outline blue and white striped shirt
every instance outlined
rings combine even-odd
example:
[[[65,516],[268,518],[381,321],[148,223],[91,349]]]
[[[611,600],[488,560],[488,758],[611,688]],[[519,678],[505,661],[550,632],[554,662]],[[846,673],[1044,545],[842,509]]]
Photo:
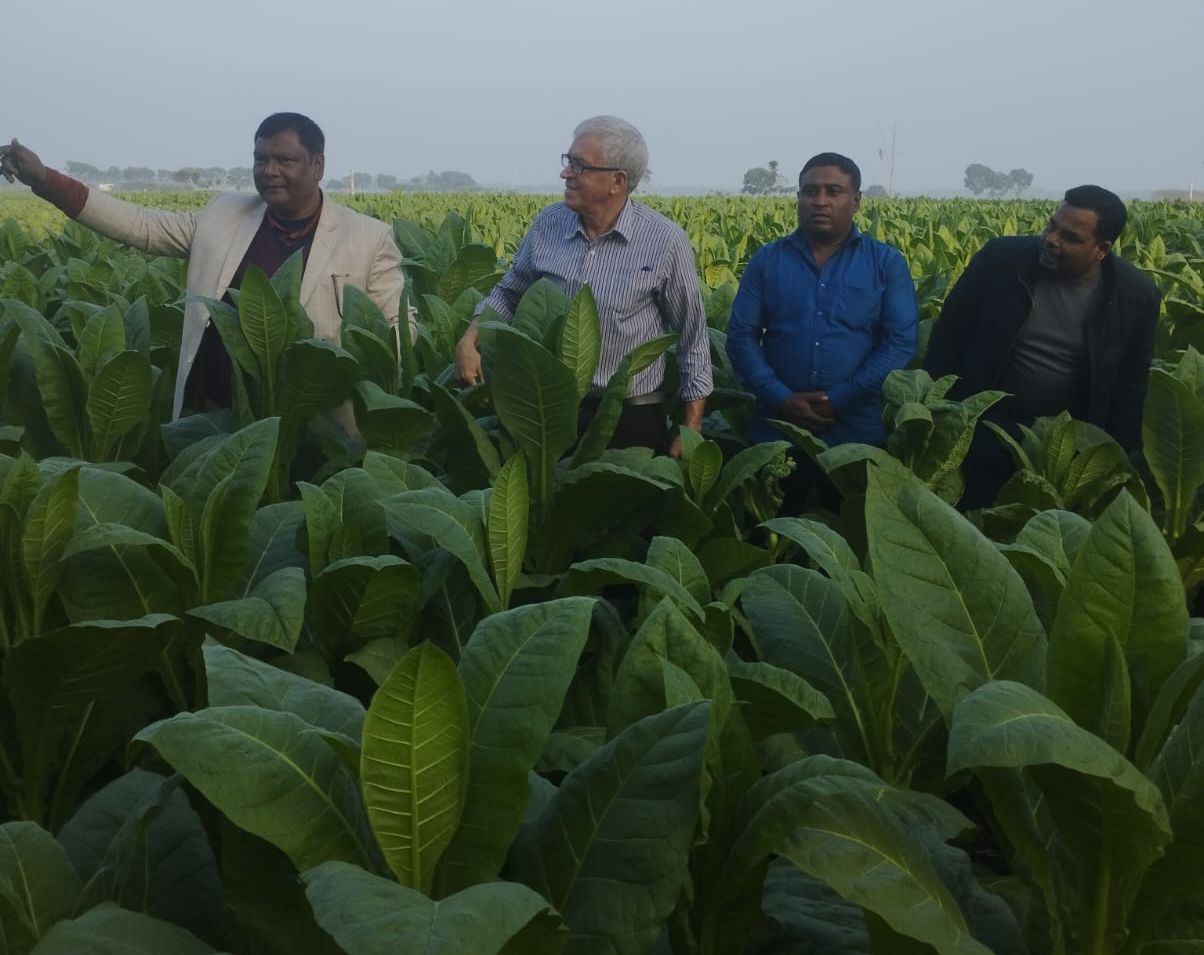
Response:
[[[681,377],[680,396],[686,401],[704,398],[712,392],[712,373],[708,330],[691,247],[684,231],[664,216],[639,203],[628,200],[613,228],[590,243],[578,215],[560,201],[541,210],[519,247],[509,271],[477,308],[478,316],[488,307],[510,322],[524,292],[540,278],[550,278],[570,298],[588,283],[598,305],[602,337],[601,354],[590,392],[600,394],[626,354],[639,345],[666,332],[678,332],[677,357]],[[663,357],[633,378],[629,396],[640,396],[656,391],[662,386],[665,365]]]

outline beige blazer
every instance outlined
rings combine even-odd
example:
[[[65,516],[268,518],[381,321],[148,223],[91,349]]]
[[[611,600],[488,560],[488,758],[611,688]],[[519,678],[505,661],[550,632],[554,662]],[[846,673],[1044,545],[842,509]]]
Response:
[[[176,212],[144,208],[91,189],[78,221],[99,233],[156,255],[188,258],[184,320],[172,415],[174,421],[181,415],[187,379],[209,320],[208,309],[197,297],[222,298],[263,219],[266,204],[256,195],[219,195],[199,212]],[[300,299],[314,326],[315,337],[338,344],[340,339],[343,290],[347,284],[361,289],[380,308],[389,323],[396,327],[404,281],[399,251],[386,224],[329,200],[324,202],[302,279]],[[411,314],[411,337],[416,332]]]

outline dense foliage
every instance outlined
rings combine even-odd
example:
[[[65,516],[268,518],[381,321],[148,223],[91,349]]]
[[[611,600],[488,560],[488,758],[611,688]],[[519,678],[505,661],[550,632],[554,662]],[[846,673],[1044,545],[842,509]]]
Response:
[[[512,326],[485,324],[486,384],[456,390],[447,367],[455,340],[541,202],[535,197],[368,197],[367,209],[395,223],[422,329],[416,345],[395,339],[367,297],[348,289],[340,346],[310,340],[294,261],[270,279],[251,271],[235,303],[213,313],[236,368],[235,409],[168,422],[181,320],[182,264],[122,250],[74,225],[46,234],[0,225],[0,910],[0,952],[475,953],[1170,953],[1204,945],[1204,752],[1204,630],[1190,615],[1204,572],[1204,341],[1204,218],[1188,206],[1139,205],[1122,250],[1165,288],[1166,306],[1144,419],[1145,460],[1131,463],[1105,434],[1067,417],[1040,420],[1013,449],[1021,470],[988,511],[959,515],[960,461],[992,393],[955,403],[920,370],[894,374],[886,389],[887,448],[824,447],[787,426],[779,443],[744,446],[746,403],[723,360],[723,331],[736,279],[752,250],[792,227],[790,203],[749,199],[661,200],[694,241],[707,300],[719,385],[703,434],[686,433],[682,461],[605,448],[630,376],[673,346],[669,337],[636,350],[622,365],[589,431],[577,440],[577,410],[600,352],[599,318],[588,290],[570,302],[546,282],[528,292]],[[1038,228],[1049,203],[867,202],[859,222],[908,255],[926,319],[986,237]],[[841,513],[778,517],[783,451],[792,442],[817,457],[843,493]],[[348,440],[327,414],[350,399],[361,435]]]

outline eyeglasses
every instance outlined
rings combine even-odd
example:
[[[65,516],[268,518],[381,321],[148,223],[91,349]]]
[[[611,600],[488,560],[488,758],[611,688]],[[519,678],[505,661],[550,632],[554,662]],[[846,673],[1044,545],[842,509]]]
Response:
[[[584,163],[578,158],[570,154],[566,153],[561,155],[562,168],[567,168],[577,175],[587,172],[625,172],[625,170],[619,167],[610,166],[592,165]]]

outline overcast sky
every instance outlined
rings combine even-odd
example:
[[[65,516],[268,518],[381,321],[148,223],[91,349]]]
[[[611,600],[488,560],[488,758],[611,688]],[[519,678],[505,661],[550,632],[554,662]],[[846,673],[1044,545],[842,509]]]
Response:
[[[214,0],[180,5],[146,0],[7,2],[0,21],[3,74],[0,137],[17,136],[55,166],[73,158],[95,166],[249,166],[253,130],[264,114],[287,109],[310,114],[327,132],[327,174],[392,173],[407,178],[431,170],[461,169],[483,183],[558,189],[559,158],[577,121],[596,113],[614,113],[638,125],[649,143],[653,187],[739,188],[745,170],[776,158],[789,176],[813,153],[832,148],[860,162],[867,185],[888,178],[878,150],[896,127],[895,187],[902,192],[958,190],[969,162],[1034,173],[1033,192],[1054,192],[1087,180],[1126,192],[1204,183],[1204,0],[863,0],[859,2],[668,0],[334,0]]]

